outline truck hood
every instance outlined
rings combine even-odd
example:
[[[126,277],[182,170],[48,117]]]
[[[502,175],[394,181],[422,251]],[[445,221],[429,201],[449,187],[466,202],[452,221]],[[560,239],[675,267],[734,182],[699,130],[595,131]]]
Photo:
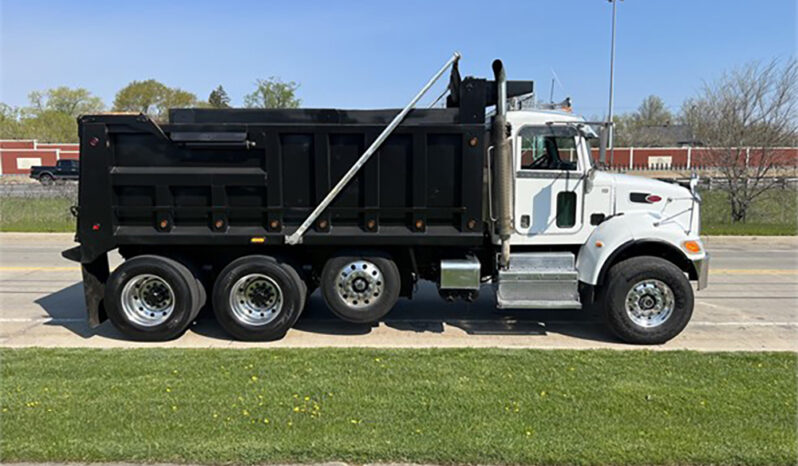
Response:
[[[617,214],[645,211],[651,212],[658,218],[677,223],[687,232],[698,230],[698,205],[694,201],[690,190],[675,183],[671,183],[643,177],[601,172],[597,172],[593,183],[612,187],[614,194],[613,212]],[[660,200],[653,202],[646,202],[641,199],[648,195],[654,195],[659,196]]]
[[[616,194],[636,192],[643,192],[658,195],[663,198],[677,198],[690,197],[690,191],[686,188],[675,183],[671,183],[643,177],[620,174],[605,174],[611,178],[611,183],[615,188]]]

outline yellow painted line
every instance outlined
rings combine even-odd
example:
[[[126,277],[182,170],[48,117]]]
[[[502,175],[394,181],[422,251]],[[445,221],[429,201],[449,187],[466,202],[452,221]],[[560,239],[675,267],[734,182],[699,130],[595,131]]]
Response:
[[[0,266],[0,271],[48,271],[46,272],[55,271],[80,271],[80,267],[74,266]]]
[[[710,274],[712,275],[716,274],[721,275],[798,275],[798,270],[790,269],[714,269],[710,268]]]

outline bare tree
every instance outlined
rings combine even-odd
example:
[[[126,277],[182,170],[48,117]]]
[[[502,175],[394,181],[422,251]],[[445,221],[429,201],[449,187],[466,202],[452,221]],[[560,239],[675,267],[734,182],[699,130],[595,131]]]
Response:
[[[796,112],[798,104],[798,65],[795,58],[783,63],[774,60],[764,65],[758,62],[752,62],[725,74],[715,82],[707,84],[698,96],[685,102],[682,111],[682,119],[692,126],[697,138],[707,146],[708,161],[718,168],[724,180],[723,187],[728,192],[733,222],[745,222],[748,210],[754,200],[777,184],[772,172],[782,163],[781,154],[774,148],[792,145],[796,142]]]

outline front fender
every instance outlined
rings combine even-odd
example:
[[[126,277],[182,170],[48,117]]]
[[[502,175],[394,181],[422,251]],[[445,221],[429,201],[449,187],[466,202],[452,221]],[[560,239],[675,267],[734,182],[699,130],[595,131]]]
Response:
[[[602,223],[592,232],[587,241],[580,249],[576,264],[579,281],[592,285],[598,285],[606,264],[612,263],[616,257],[630,247],[641,244],[655,244],[659,245],[678,257],[680,267],[705,259],[706,253],[698,235],[689,235],[681,228],[673,223],[657,224],[661,219],[658,214],[650,212],[632,212],[613,217]],[[689,253],[684,250],[683,243],[688,240],[697,241],[701,246],[700,253]],[[695,270],[688,270],[691,276],[695,274]]]

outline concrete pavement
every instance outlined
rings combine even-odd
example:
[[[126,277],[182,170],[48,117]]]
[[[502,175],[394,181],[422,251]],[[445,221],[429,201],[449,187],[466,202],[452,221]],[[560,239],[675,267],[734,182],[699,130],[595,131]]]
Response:
[[[494,309],[492,293],[486,287],[476,303],[446,303],[439,299],[434,285],[422,284],[414,300],[401,300],[383,322],[375,326],[344,323],[332,316],[317,293],[311,299],[307,310],[296,326],[283,340],[269,343],[250,343],[231,341],[207,312],[178,340],[162,343],[130,343],[107,322],[95,330],[86,326],[79,267],[60,257],[60,251],[73,245],[71,234],[0,234],[0,345],[8,347],[41,346],[82,347],[307,347],[332,346],[417,347],[601,348],[693,349],[698,350],[779,350],[798,351],[798,237],[710,237],[705,241],[712,255],[710,286],[696,295],[696,307],[692,321],[681,335],[665,345],[654,347],[643,347],[621,344],[605,329],[596,313],[589,311],[524,311],[500,312]],[[112,264],[121,260],[114,255]]]

